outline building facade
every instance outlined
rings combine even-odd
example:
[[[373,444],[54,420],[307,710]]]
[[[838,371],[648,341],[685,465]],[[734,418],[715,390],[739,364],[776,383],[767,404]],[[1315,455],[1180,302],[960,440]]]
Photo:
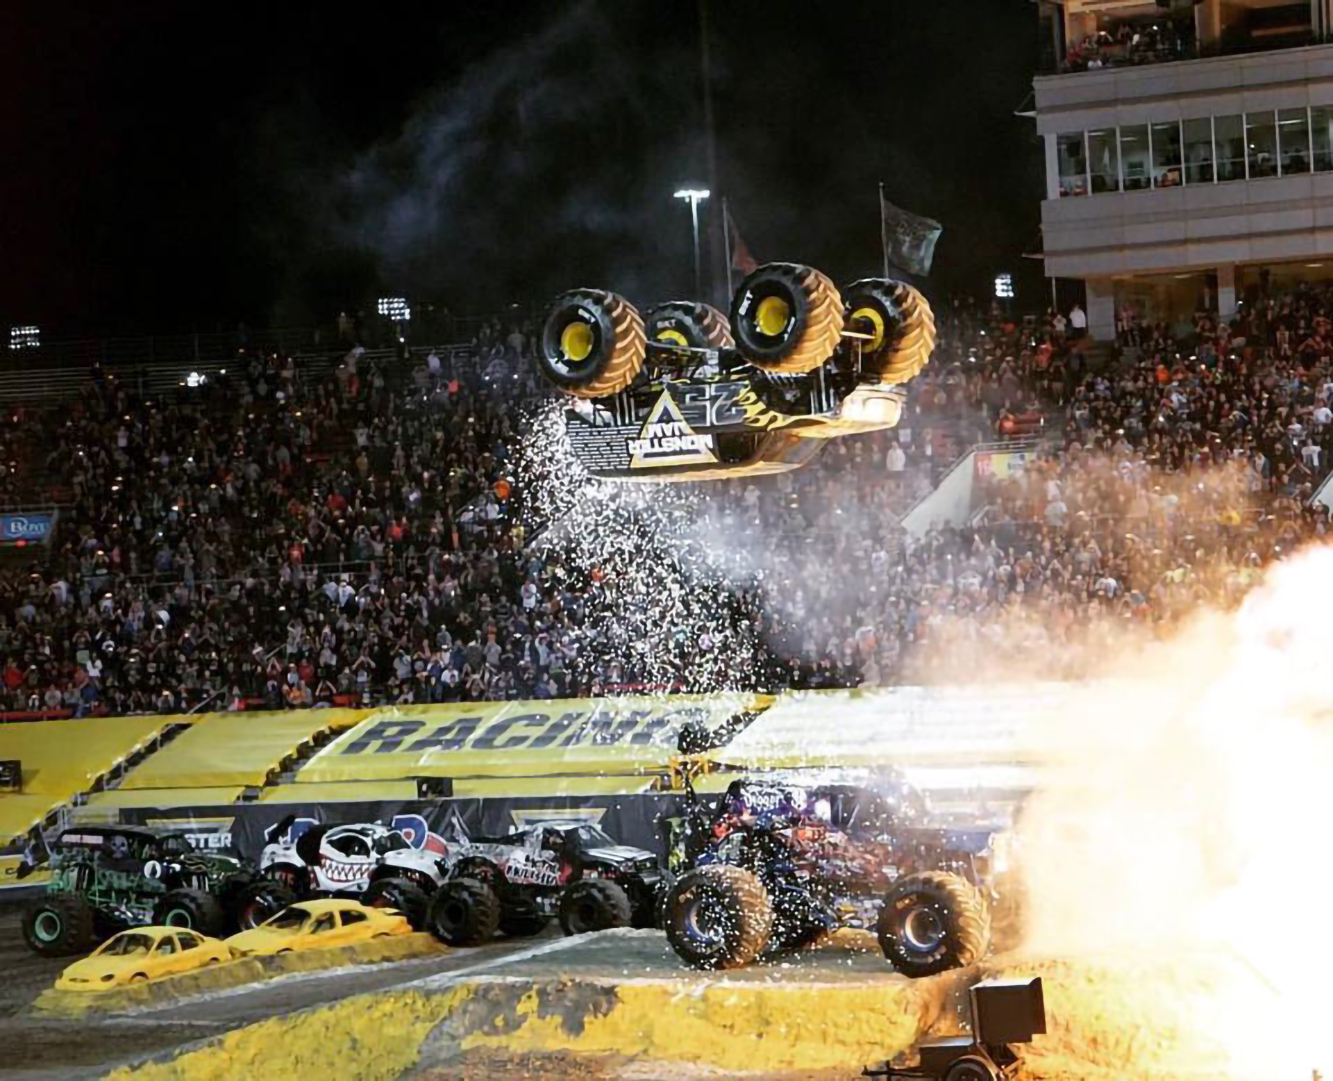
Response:
[[[1035,118],[1045,149],[1046,197],[1041,207],[1046,276],[1085,283],[1090,333],[1097,339],[1114,337],[1117,313],[1130,310],[1141,319],[1178,323],[1205,309],[1230,318],[1245,298],[1295,279],[1333,278],[1333,44],[1319,44],[1326,36],[1329,0],[1297,4],[1201,2],[1170,5],[1114,0],[1042,0],[1043,30],[1055,38],[1050,54],[1059,73],[1034,80]]]

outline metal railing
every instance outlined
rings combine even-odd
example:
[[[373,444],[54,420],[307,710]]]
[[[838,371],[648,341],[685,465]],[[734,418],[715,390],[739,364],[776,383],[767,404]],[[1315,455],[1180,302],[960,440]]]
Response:
[[[1260,35],[1239,36],[1225,40],[1202,43],[1185,36],[1159,38],[1138,44],[1114,42],[1085,48],[1078,42],[1071,42],[1065,56],[1059,58],[1053,69],[1048,64],[1041,74],[1049,75],[1146,66],[1185,61],[1272,52],[1328,44],[1329,38],[1307,28],[1293,28],[1287,31]]]

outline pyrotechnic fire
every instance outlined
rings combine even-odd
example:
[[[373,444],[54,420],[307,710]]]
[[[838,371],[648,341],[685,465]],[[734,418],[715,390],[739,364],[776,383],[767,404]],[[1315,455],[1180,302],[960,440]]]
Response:
[[[1090,685],[1085,708],[1039,740],[1052,754],[1047,781],[1023,814],[1021,848],[1029,915],[1027,952],[1106,974],[1120,986],[1102,996],[1098,979],[1065,1005],[1084,1015],[1066,1019],[1070,1032],[1125,1041],[1117,1025],[1149,1025],[1129,1039],[1131,1076],[1308,1080],[1314,1069],[1333,1070],[1333,1043],[1327,1020],[1327,981],[1333,968],[1333,939],[1325,926],[1333,880],[1319,827],[1330,820],[1328,778],[1333,775],[1333,690],[1326,653],[1328,613],[1333,606],[1333,549],[1321,546],[1276,565],[1236,613],[1203,615],[1168,641],[1130,649],[1107,672],[1112,682]],[[1116,1006],[1129,1000],[1141,1014],[1136,1020]],[[1128,998],[1121,976],[1138,983]]]

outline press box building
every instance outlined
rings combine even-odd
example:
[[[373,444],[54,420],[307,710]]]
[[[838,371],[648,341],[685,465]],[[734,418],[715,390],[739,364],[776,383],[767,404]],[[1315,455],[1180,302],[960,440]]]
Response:
[[[1303,278],[1333,278],[1333,43],[1333,0],[1037,0],[1045,74],[1035,78],[1033,113],[1045,150],[1046,197],[1042,205],[1043,253],[1047,277],[1085,282],[1090,333],[1099,339],[1114,337],[1116,311],[1128,307],[1149,320],[1184,321],[1201,303],[1228,318],[1250,290]]]

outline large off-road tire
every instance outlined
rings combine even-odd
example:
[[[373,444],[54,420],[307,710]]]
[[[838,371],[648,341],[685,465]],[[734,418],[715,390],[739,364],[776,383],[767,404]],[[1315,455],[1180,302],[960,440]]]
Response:
[[[532,937],[544,931],[548,924],[548,917],[536,912],[514,912],[502,913],[499,925],[500,932],[509,937]]]
[[[241,869],[223,879],[217,886],[216,895],[225,915],[225,929],[228,933],[240,930],[239,921],[240,911],[245,894],[257,879],[256,873],[248,869]]]
[[[990,940],[990,914],[986,898],[964,878],[949,872],[932,871],[907,875],[896,881],[887,893],[878,919],[877,930],[881,949],[896,971],[912,978],[934,975],[947,970],[977,963],[987,952]]]
[[[752,962],[767,946],[773,922],[772,903],[762,883],[751,873],[740,868],[722,865],[712,865],[686,873],[672,887],[666,903],[665,928],[671,947],[692,968],[707,970],[737,968]]]
[[[153,912],[153,924],[161,926],[172,926],[188,928],[208,937],[217,937],[225,932],[228,920],[227,913],[219,900],[206,892],[189,889],[179,889],[168,892],[155,904]]]
[[[641,371],[646,349],[644,323],[637,310],[619,295],[601,290],[581,289],[562,294],[555,303],[545,323],[537,365],[545,378],[564,392],[582,398],[598,398],[614,394],[628,386]]]
[[[644,317],[645,331],[648,341],[663,345],[699,349],[716,349],[733,348],[734,342],[726,315],[710,305],[685,301],[673,301],[660,304],[648,310]]]
[[[417,884],[401,877],[385,877],[371,882],[362,895],[361,902],[369,907],[395,909],[405,916],[415,931],[425,930],[430,899],[427,893]]]
[[[927,300],[913,286],[891,279],[862,279],[843,289],[846,329],[874,335],[870,341],[860,340],[863,374],[875,376],[882,384],[903,384],[916,376],[930,359],[936,340],[935,318]]]
[[[500,903],[494,891],[484,883],[472,878],[458,878],[446,882],[431,899],[428,916],[429,930],[447,944],[458,947],[477,946],[489,942],[498,931],[501,913]]]
[[[93,909],[86,899],[78,895],[48,895],[30,905],[22,915],[22,936],[30,950],[42,956],[55,957],[80,953],[90,948],[96,940]]]
[[[844,319],[842,298],[830,279],[816,269],[796,264],[771,263],[759,267],[742,282],[732,302],[730,321],[740,355],[756,366],[773,372],[800,373],[818,369],[838,348]]]
[[[262,879],[253,883],[242,893],[237,913],[237,921],[242,930],[248,930],[260,925],[300,899],[296,893],[279,882]]]
[[[627,893],[619,884],[607,880],[584,879],[567,886],[561,895],[558,915],[561,927],[566,935],[576,935],[632,925],[633,909]]]

